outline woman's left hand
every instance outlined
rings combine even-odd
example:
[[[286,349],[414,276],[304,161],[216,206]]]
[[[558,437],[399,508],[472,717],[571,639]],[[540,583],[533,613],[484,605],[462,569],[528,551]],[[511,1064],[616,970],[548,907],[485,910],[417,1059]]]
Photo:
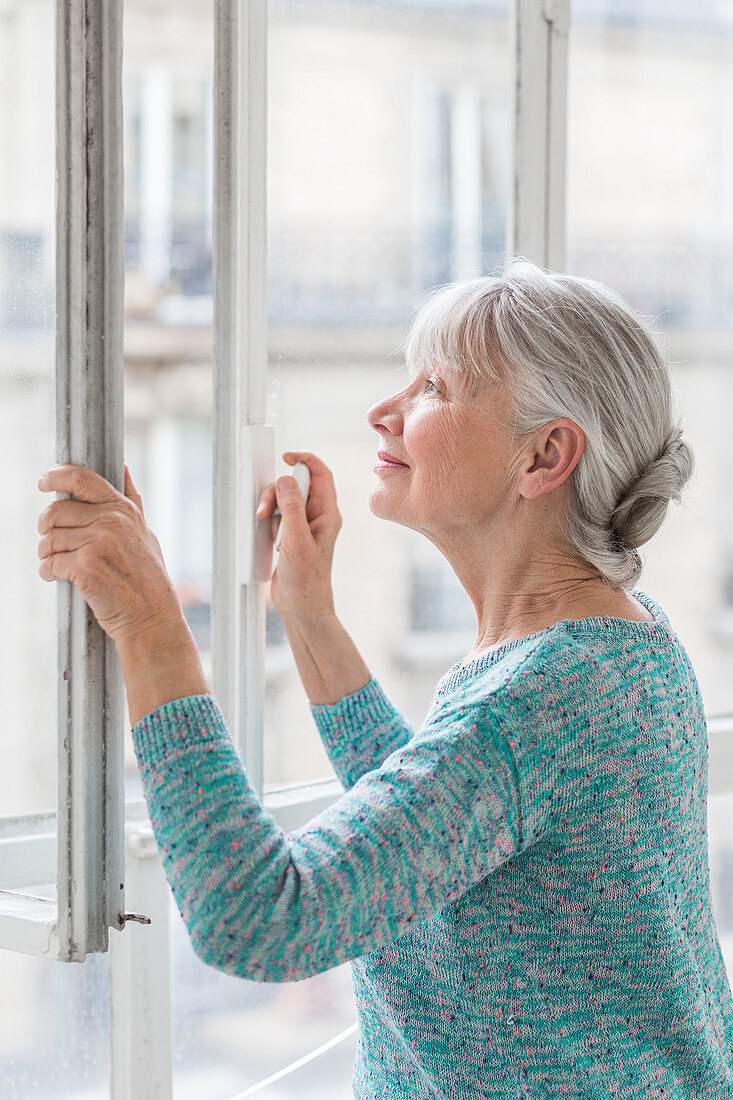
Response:
[[[159,542],[146,523],[141,499],[125,465],[125,491],[124,495],[98,474],[83,466],[65,464],[52,467],[38,483],[41,491],[70,493],[74,499],[55,500],[41,512],[38,523],[40,575],[43,580],[67,579],[76,584],[100,625],[115,643],[136,639],[152,629],[159,631],[168,613],[177,621],[181,619],[181,605],[165,566]]]

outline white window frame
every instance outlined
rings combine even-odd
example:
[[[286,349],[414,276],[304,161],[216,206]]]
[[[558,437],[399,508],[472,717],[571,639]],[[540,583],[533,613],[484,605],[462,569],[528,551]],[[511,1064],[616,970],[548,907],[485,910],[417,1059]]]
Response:
[[[267,808],[288,831],[304,824],[344,792],[337,778],[264,792],[263,760],[264,754],[265,643],[266,612],[265,585],[271,574],[273,550],[266,524],[254,516],[261,491],[275,478],[274,428],[267,423],[266,183],[267,54],[267,0],[220,0],[216,8],[214,79],[214,196],[213,213],[214,269],[213,496],[213,562],[211,628],[212,688],[244,761],[250,782]]]
[[[56,255],[56,460],[92,467],[117,486],[123,485],[122,303],[123,285],[121,60],[122,56],[122,0],[58,0],[56,12],[56,148],[57,152]],[[108,950],[110,927],[124,928],[123,825],[124,774],[123,753],[124,696],[121,672],[112,641],[102,631],[77,589],[67,580],[57,582],[58,626],[58,812],[54,815],[31,815],[0,826],[3,839],[0,885],[0,947],[66,961],[82,961],[88,952]],[[8,847],[47,852],[49,834],[55,837],[56,860],[47,865],[41,883],[56,882],[56,901],[11,890],[14,863]],[[25,836],[21,839],[19,821],[25,820]]]
[[[67,961],[81,961],[88,952],[110,950],[111,1086],[113,1100],[172,1096],[172,1073],[168,917],[170,896],[143,799],[124,803],[122,679],[114,648],[70,582],[58,582],[59,638],[59,811],[0,818],[0,948]],[[271,571],[272,548],[253,512],[262,487],[274,478],[274,429],[265,423],[267,357],[265,227],[267,0],[216,0],[214,122],[214,316],[212,688],[264,806],[287,833],[305,823],[342,795],[337,779],[263,789],[265,610],[264,586]],[[57,147],[58,151],[57,252],[57,459],[91,466],[118,487],[123,483],[122,310],[121,0],[57,0]],[[566,83],[569,0],[513,0],[511,9],[512,95],[512,150],[506,245],[508,254],[521,254],[555,270],[564,268]],[[710,719],[710,795],[733,789],[732,716]],[[129,927],[124,910],[123,835],[131,892],[145,898],[144,927]],[[59,901],[33,895],[33,889],[56,880]]]
[[[564,270],[566,239],[565,210],[566,192],[567,70],[567,51],[570,17],[569,0],[512,0],[511,50],[512,64],[510,115],[512,130],[511,174],[507,212],[507,254],[521,255],[550,270]]]

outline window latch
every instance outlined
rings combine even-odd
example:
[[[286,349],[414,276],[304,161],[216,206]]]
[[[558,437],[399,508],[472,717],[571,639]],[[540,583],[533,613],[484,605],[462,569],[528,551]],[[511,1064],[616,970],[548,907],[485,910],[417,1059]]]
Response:
[[[147,925],[151,924],[151,919],[145,915],[133,913],[123,913],[120,918],[123,925],[129,921],[136,922]]]

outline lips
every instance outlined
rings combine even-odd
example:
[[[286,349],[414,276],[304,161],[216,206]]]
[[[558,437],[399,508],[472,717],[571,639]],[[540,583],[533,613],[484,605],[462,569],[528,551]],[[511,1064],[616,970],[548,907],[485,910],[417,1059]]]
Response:
[[[383,462],[389,463],[398,466],[408,466],[388,453],[384,451],[378,451],[378,458]]]

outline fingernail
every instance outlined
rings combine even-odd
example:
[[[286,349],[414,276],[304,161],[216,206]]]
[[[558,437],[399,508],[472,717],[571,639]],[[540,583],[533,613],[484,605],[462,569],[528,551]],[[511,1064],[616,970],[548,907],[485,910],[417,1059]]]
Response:
[[[285,491],[292,488],[296,484],[294,478],[287,476],[283,476],[278,479],[277,484],[277,488],[281,491]]]
[[[45,487],[45,486],[47,482],[47,478],[45,474],[40,477],[40,478],[38,482],[38,487],[41,488]]]

